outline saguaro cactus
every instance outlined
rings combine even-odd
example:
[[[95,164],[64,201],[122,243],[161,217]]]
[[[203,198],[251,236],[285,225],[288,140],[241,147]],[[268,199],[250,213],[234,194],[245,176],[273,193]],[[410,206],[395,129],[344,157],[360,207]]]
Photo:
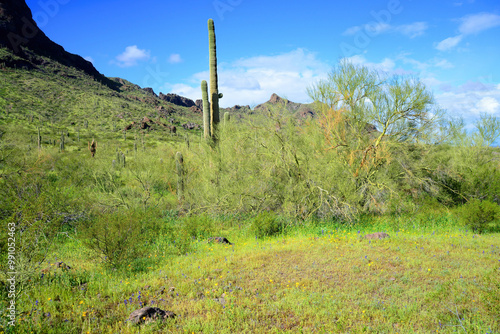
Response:
[[[182,201],[184,197],[184,168],[183,163],[184,165],[183,157],[181,152],[177,152],[176,154],[176,158],[177,178],[177,189],[178,201]]]
[[[63,131],[61,131],[60,149],[60,150],[62,153],[65,149],[65,137]]]
[[[213,19],[208,19],[209,41],[209,50],[210,84],[210,96],[211,100],[210,107],[211,135],[215,140],[217,126],[220,120],[219,111],[219,98],[222,98],[222,94],[219,95],[218,89],[217,66],[216,46],[216,42],[215,29]]]
[[[224,125],[228,124],[230,121],[230,114],[229,112],[225,112],[224,115]]]
[[[95,156],[97,145],[96,141],[93,139],[92,138],[92,143],[88,142],[88,146],[89,150],[91,153],[91,157],[94,158]]]
[[[37,139],[38,149],[40,152],[41,150],[41,137],[40,128],[38,127]]]
[[[204,138],[208,140],[211,136],[211,120],[210,113],[211,115],[210,104],[208,94],[208,87],[207,83],[204,79],[201,84],[202,95],[203,105],[203,118],[204,134]]]

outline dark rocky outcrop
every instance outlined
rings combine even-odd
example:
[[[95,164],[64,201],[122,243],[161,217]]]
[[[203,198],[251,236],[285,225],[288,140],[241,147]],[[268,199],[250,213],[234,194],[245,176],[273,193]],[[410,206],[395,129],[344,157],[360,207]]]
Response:
[[[166,94],[160,93],[159,98],[163,100],[179,106],[190,107],[195,106],[195,102],[194,101],[190,99],[176,94],[170,93]]]
[[[141,122],[140,129],[146,129],[150,128],[153,122],[147,117],[144,117],[142,121]]]
[[[134,127],[135,123],[136,122],[133,122],[131,123],[124,128],[124,131],[126,131],[130,130]]]
[[[134,324],[140,324],[147,321],[156,320],[165,320],[169,318],[174,318],[177,316],[173,312],[169,311],[165,311],[159,308],[155,307],[145,307],[138,310],[133,311],[130,315],[127,321],[128,321]]]
[[[154,90],[153,89],[149,87],[146,87],[142,89],[144,91],[149,94],[156,96],[157,96],[154,92]]]
[[[80,56],[65,51],[63,47],[50,40],[39,28],[33,18],[32,13],[25,0],[0,0],[0,47],[5,47],[13,51],[17,63],[22,64],[29,68],[44,65],[47,61],[40,56],[49,58],[66,66],[76,68],[82,71],[111,88],[116,90],[118,88],[116,83],[99,73],[91,63]]]
[[[232,113],[250,113],[251,111],[251,109],[249,105],[242,106],[238,105],[236,105],[230,108],[225,108],[221,109],[221,113],[226,111]]]
[[[170,106],[169,106],[166,108],[162,106],[160,106],[155,109],[158,111],[159,115],[159,117],[167,118],[169,116],[173,113],[175,112],[174,108]]]
[[[196,106],[192,106],[191,108],[190,106],[190,111],[194,113],[202,113],[202,109],[200,109],[200,108]]]
[[[282,98],[276,94],[272,94],[270,98],[267,102],[257,105],[254,109],[256,111],[267,111],[274,107],[282,106],[291,112],[296,114],[297,116],[301,118],[310,116],[314,117],[316,114],[312,104],[304,104],[292,102],[286,99]]]
[[[201,111],[203,108],[203,100],[201,99],[197,99],[195,102],[195,106],[199,108]]]

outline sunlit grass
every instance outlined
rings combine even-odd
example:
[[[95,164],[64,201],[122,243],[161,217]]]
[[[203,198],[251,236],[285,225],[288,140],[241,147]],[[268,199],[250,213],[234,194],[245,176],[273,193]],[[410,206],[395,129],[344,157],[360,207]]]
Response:
[[[293,228],[288,234],[273,238],[259,239],[233,229],[225,234],[236,245],[232,246],[195,241],[191,253],[181,256],[167,255],[159,248],[149,253],[147,262],[132,262],[122,270],[107,270],[97,261],[89,260],[89,254],[82,254],[78,242],[66,242],[48,261],[62,260],[76,268],[67,272],[54,271],[39,280],[34,289],[19,298],[19,305],[25,305],[16,332],[134,333],[139,331],[139,327],[127,324],[126,320],[131,312],[146,305],[159,307],[177,314],[176,319],[142,325],[141,333],[166,332],[219,332],[223,333],[290,332],[423,332],[498,332],[500,328],[498,317],[498,296],[500,292],[500,240],[496,234],[478,236],[457,226],[431,229],[418,225],[397,229],[385,229],[391,238],[375,241],[364,240],[360,237],[382,225],[361,229],[355,225],[350,227],[326,224]],[[385,226],[397,223],[397,219],[386,221]]]

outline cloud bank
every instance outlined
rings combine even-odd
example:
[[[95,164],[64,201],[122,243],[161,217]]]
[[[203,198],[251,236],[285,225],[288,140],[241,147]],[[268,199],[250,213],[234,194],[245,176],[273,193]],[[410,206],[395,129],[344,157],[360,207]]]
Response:
[[[320,79],[326,77],[327,73],[331,70],[331,66],[319,60],[314,53],[301,48],[289,52],[270,56],[266,55],[239,59],[230,63],[220,63],[218,67],[219,91],[225,95],[220,101],[221,107],[230,107],[236,104],[245,105],[254,105],[266,101],[274,93],[287,98],[295,102],[310,102],[306,92],[308,86],[312,85]],[[209,71],[203,71],[190,76],[186,83],[174,84],[166,84],[161,88],[169,91],[195,100],[201,98],[201,91],[200,84],[203,79],[209,81]]]

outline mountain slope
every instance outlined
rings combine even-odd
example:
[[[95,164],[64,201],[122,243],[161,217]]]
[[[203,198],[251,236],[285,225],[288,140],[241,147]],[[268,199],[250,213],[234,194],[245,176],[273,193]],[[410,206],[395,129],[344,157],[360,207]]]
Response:
[[[286,109],[294,114],[300,118],[310,117],[314,117],[316,114],[313,104],[304,104],[292,102],[286,99],[282,98],[276,94],[272,94],[272,95],[268,101],[262,104],[257,105],[254,109],[257,111],[266,111],[274,107],[282,106]]]
[[[117,85],[97,71],[91,63],[80,56],[65,51],[63,47],[50,40],[37,25],[32,16],[32,12],[24,0],[0,0],[0,47],[8,48],[18,57],[16,62],[10,65],[20,65],[28,68],[33,67],[44,66],[44,56],[63,65],[76,68],[82,71],[111,88],[117,89]]]

